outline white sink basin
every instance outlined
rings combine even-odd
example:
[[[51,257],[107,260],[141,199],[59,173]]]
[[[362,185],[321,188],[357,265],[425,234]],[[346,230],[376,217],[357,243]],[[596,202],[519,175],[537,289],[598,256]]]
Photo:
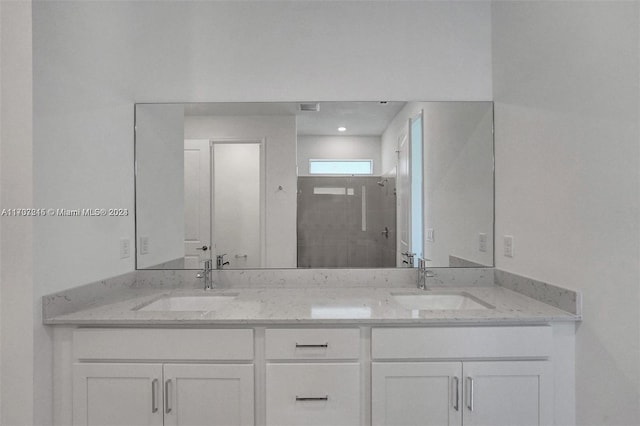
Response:
[[[463,310],[490,309],[494,307],[467,293],[456,293],[454,294],[391,294],[396,302],[406,308],[414,310]]]
[[[195,296],[167,296],[163,297],[136,309],[140,311],[215,311],[225,306],[236,298],[238,294],[231,294],[227,295]]]

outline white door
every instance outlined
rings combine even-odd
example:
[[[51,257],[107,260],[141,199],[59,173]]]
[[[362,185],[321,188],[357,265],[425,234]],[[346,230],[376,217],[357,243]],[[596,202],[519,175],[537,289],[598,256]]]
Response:
[[[182,365],[164,364],[164,386],[165,396],[164,401],[165,425],[172,426],[248,426],[254,424],[254,380],[253,365]]]
[[[185,269],[200,269],[203,261],[212,257],[210,249],[211,243],[210,221],[211,213],[211,187],[210,144],[209,140],[184,140],[184,175],[185,235]]]
[[[398,363],[384,362],[373,362],[372,367],[372,425],[377,426],[429,426],[462,425],[462,364],[458,362],[433,362],[429,363],[405,362]]]
[[[75,364],[73,368],[74,379],[73,386],[73,425],[78,426],[126,426],[163,425],[162,394],[162,366],[158,364],[88,364]]]
[[[228,267],[233,269],[258,268],[264,264],[264,226],[263,222],[264,212],[264,177],[263,156],[264,144],[260,141],[248,141],[213,141],[212,157],[213,171],[213,228],[212,237],[214,244],[214,255],[226,255],[223,260],[229,263]]]
[[[411,253],[411,186],[410,163],[410,146],[408,137],[405,133],[399,137],[398,146],[397,183],[397,217],[398,237],[397,251],[397,266],[411,266],[403,262],[407,262],[407,257],[401,253]]]
[[[553,424],[553,387],[550,363],[545,361],[513,361],[511,362],[465,362],[463,366],[465,380],[464,417],[464,426],[540,426]]]

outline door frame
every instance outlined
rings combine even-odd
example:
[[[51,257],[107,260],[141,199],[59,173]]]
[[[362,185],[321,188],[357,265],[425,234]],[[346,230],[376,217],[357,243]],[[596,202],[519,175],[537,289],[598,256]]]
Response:
[[[415,254],[414,267],[417,266],[418,258],[426,258],[425,250],[426,242],[425,215],[425,186],[425,154],[424,131],[425,125],[424,114],[424,110],[420,109],[418,113],[410,117],[408,121],[409,165],[410,181],[410,205],[411,213],[410,217],[411,239],[411,249]],[[416,154],[419,154],[420,174],[420,217],[416,218],[413,217],[414,203],[413,195],[414,191],[413,181],[414,169],[413,167]],[[420,119],[420,153],[414,152],[414,145],[411,137],[412,133],[412,129],[414,121]],[[412,224],[418,221],[420,229],[420,237],[419,246],[421,253],[414,249],[416,242],[413,237],[414,230]]]

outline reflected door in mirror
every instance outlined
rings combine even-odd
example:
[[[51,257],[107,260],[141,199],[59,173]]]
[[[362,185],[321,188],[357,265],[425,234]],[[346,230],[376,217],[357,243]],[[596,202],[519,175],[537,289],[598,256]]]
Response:
[[[185,235],[184,246],[185,254],[184,267],[188,269],[199,269],[204,260],[211,259],[210,200],[211,165],[210,163],[211,153],[209,140],[185,140],[184,155],[184,162],[185,226]]]
[[[259,268],[263,263],[263,252],[262,248],[263,232],[261,223],[263,192],[263,182],[261,170],[263,148],[261,141],[213,141],[212,159],[213,163],[213,230],[214,252],[216,256],[225,255],[221,265],[234,269]]]

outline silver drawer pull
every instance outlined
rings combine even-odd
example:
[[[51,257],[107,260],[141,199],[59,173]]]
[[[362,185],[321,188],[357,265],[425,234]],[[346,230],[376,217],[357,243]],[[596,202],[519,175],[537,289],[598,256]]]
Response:
[[[457,376],[453,377],[453,378],[455,385],[455,390],[454,405],[454,409],[457,411],[459,411],[459,379]]]
[[[158,379],[156,378],[152,380],[152,413],[156,413],[158,411],[157,400],[157,393]]]
[[[171,379],[169,379],[165,381],[165,413],[167,414],[171,413],[172,409],[170,405],[171,397],[170,393]]]
[[[474,403],[473,399],[474,395],[474,379],[468,375],[467,379],[468,387],[467,385],[468,396],[469,394],[467,406],[470,412],[474,410]]]
[[[328,401],[328,395],[323,396],[325,397],[301,397],[297,396],[295,397],[296,401]]]
[[[328,343],[320,344],[298,344],[296,341],[295,346],[297,348],[328,348]]]

